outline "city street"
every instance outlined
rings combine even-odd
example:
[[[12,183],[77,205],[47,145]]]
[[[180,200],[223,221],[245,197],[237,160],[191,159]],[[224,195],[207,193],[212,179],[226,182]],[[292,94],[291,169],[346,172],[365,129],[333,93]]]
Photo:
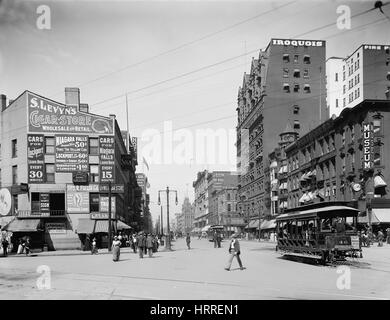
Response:
[[[187,250],[184,238],[173,242],[174,252],[157,252],[152,259],[147,257],[141,259],[127,248],[122,250],[120,262],[113,262],[106,250],[101,250],[101,254],[92,256],[86,252],[63,251],[39,253],[32,257],[18,256],[10,256],[6,258],[0,257],[1,278],[0,283],[0,299],[176,299],[228,299],[250,300],[257,299],[390,299],[390,246],[364,248],[364,258],[348,264],[351,271],[350,289],[337,289],[337,280],[341,274],[337,273],[337,266],[322,266],[311,263],[305,263],[283,258],[276,251],[273,243],[249,241],[241,240],[242,262],[247,269],[241,271],[234,259],[231,272],[223,270],[228,258],[227,241],[222,242],[222,248],[215,249],[212,242],[192,238],[192,250]],[[46,266],[50,267],[51,289],[37,290],[37,279],[42,275],[36,271],[39,266]]]

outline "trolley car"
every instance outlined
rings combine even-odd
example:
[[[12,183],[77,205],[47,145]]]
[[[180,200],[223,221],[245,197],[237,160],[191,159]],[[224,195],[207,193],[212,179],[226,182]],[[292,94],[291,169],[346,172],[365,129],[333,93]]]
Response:
[[[362,251],[357,229],[358,210],[340,202],[328,203],[320,203],[287,210],[285,214],[280,215],[276,218],[277,228],[277,243],[276,250],[281,252],[282,254],[308,257],[320,260],[322,264],[331,263],[348,258],[362,258]]]
[[[207,237],[210,242],[214,241],[214,232],[217,232],[217,235],[222,238],[221,239],[222,241],[223,237],[223,231],[224,227],[221,225],[212,225],[207,232]]]

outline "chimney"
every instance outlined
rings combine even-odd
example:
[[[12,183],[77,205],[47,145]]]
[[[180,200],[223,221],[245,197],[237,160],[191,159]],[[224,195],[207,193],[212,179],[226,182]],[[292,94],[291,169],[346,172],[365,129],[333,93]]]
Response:
[[[6,95],[2,94],[1,93],[0,97],[1,111],[4,111],[5,110],[7,106],[6,103],[6,99],[7,99]]]
[[[66,87],[65,90],[65,102],[66,106],[72,106],[77,108],[77,110],[79,110],[80,102],[80,92],[79,88],[74,88]]]
[[[87,113],[89,113],[89,105],[84,103],[81,103],[79,109],[79,111]]]

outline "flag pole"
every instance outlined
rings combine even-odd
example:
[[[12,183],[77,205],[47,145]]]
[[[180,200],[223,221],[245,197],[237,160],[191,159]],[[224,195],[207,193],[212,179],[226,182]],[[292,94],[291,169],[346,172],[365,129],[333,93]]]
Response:
[[[126,117],[127,133],[127,150],[128,148],[127,153],[130,149],[130,139],[129,134],[130,136],[129,127],[129,120],[128,101],[128,97],[126,92]]]

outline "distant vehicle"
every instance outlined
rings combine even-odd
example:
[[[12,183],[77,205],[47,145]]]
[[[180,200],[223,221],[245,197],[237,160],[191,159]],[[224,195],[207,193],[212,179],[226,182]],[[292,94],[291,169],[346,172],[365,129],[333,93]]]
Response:
[[[362,258],[362,252],[361,245],[357,230],[357,222],[359,210],[351,207],[344,202],[335,202],[331,203],[320,203],[291,209],[276,218],[277,228],[277,243],[276,250],[281,252],[282,254],[307,257],[319,260],[322,264],[331,263],[340,260],[344,261],[348,258]]]
[[[217,233],[221,238],[223,241],[223,231],[224,227],[220,225],[212,225],[207,232],[207,237],[210,242],[214,241],[214,232],[216,231]]]

